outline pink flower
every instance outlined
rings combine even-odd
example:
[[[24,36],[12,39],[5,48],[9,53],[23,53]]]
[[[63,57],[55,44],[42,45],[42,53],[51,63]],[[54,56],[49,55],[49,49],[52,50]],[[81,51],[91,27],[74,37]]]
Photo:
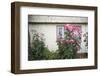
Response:
[[[76,42],[74,40],[70,40],[71,44],[72,43]]]
[[[67,30],[73,31],[71,30],[73,30],[73,26],[70,24],[66,24],[65,26],[64,24],[64,29]]]
[[[80,26],[78,26],[71,24],[66,24],[65,26],[64,24],[64,29],[67,30],[68,30],[73,32],[72,37],[77,37],[75,36],[81,37],[81,33],[82,31]]]
[[[66,24],[65,26],[64,24],[64,29],[67,30],[73,30],[80,31],[81,29],[81,27],[80,26],[76,26],[72,24]]]
[[[68,24],[64,25],[64,29],[67,30],[68,25],[66,25]]]
[[[75,40],[66,40],[66,43],[75,43]]]

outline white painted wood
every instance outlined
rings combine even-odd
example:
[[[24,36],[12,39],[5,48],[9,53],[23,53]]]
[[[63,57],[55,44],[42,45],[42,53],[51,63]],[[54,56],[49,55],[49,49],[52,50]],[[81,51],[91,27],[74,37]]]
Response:
[[[59,22],[57,23],[64,22],[68,23],[66,22],[71,23],[88,23],[87,20],[88,22],[88,18],[86,17],[82,17],[74,16],[76,17],[72,16],[73,17],[69,16],[57,16],[49,15],[51,16],[47,15],[49,16],[41,15],[29,15],[28,19],[29,17],[29,22]]]

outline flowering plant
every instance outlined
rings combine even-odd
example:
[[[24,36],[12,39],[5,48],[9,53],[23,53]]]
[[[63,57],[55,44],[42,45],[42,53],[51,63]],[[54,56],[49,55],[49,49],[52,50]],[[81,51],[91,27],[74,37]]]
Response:
[[[69,59],[78,57],[77,56],[77,51],[80,50],[81,46],[80,48],[81,38],[81,28],[82,27],[73,25],[69,24],[66,24],[68,25],[64,25],[64,38],[59,38],[57,41],[58,46],[59,50],[58,48],[59,53],[59,57],[63,58],[64,59],[68,58]]]

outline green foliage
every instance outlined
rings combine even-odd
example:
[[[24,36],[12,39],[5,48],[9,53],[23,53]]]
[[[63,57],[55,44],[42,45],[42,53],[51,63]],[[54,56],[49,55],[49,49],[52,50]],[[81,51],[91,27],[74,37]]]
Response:
[[[39,35],[40,34],[36,33],[33,35],[32,46],[30,50],[29,48],[29,52],[31,49],[31,52],[29,56],[30,56],[29,59],[30,60],[45,60],[56,59],[57,57],[57,53],[52,51],[53,52],[49,51],[49,50],[45,45],[44,41],[43,36],[39,36]],[[32,54],[31,55],[31,53],[32,53]]]
[[[29,52],[29,60],[44,60],[59,59],[73,59],[77,57],[77,51],[79,47],[80,49],[80,45],[78,44],[80,44],[80,40],[82,40],[78,37],[74,37],[70,36],[74,33],[71,31],[66,30],[64,33],[65,36],[64,39],[61,39],[57,41],[58,49],[53,51],[50,51],[45,45],[44,40],[46,40],[42,37],[45,36],[43,34],[35,33],[34,33],[32,41],[32,45],[31,46],[29,42],[29,48],[28,46],[29,50],[28,48]]]
[[[45,46],[44,42],[42,37],[39,36],[39,34],[35,34],[33,35],[32,46],[32,56],[33,54],[32,59],[36,60],[34,59],[36,59],[40,60],[45,58],[44,54]]]
[[[48,50],[50,49],[46,48],[45,47],[44,54],[46,60],[57,59],[57,55],[58,55],[56,51],[54,52],[55,51],[50,51]]]
[[[59,59],[72,59],[76,57],[76,51],[75,46],[77,46],[73,44],[69,44],[63,43],[63,44],[59,42],[58,43],[59,49],[57,50],[58,52]],[[74,47],[74,48],[73,49],[73,47]]]
[[[70,35],[74,32],[67,30],[65,32],[65,38],[63,39],[59,39],[57,42],[58,46],[58,50],[56,51],[58,51],[59,59],[73,59],[77,57],[77,51],[79,47],[80,49],[80,47],[79,43],[80,39],[79,37],[73,37]]]

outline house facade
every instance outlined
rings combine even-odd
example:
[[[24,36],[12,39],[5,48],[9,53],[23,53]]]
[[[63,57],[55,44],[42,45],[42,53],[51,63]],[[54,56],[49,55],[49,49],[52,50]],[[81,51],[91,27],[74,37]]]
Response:
[[[37,32],[38,34],[42,34],[44,38],[44,40],[46,47],[48,47],[49,50],[54,51],[58,49],[57,40],[60,38],[64,38],[65,35],[64,34],[65,29],[63,28],[66,26],[76,26],[80,27],[81,31],[81,45],[80,43],[81,49],[77,51],[80,53],[81,52],[87,52],[87,48],[88,49],[85,45],[86,45],[85,34],[88,34],[88,18],[86,17],[82,17],[66,16],[54,16],[38,15],[29,15],[28,18],[29,33],[30,35],[30,43],[32,42],[32,38],[34,34],[34,32]],[[77,31],[76,32],[77,34]]]

